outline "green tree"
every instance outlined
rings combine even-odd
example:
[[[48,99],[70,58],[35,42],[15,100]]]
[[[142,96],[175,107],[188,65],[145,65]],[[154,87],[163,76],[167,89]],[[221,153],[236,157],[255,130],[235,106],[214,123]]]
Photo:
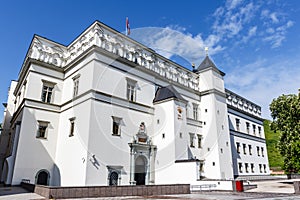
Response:
[[[296,173],[300,171],[300,93],[297,97],[297,95],[289,94],[291,95],[282,95],[272,101],[270,105],[270,109],[273,120],[271,124],[271,129],[275,131],[280,131],[280,139],[278,145],[279,150],[284,159],[284,163],[283,168],[287,173]]]

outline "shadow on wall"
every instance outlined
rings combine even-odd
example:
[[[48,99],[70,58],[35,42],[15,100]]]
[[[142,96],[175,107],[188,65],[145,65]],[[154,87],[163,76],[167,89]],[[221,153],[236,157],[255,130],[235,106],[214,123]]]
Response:
[[[233,126],[231,118],[228,117],[229,127],[230,130],[234,130],[234,126]]]
[[[55,186],[61,186],[61,176],[59,168],[56,164],[54,164],[52,172],[53,173],[52,178],[53,176],[52,185]]]

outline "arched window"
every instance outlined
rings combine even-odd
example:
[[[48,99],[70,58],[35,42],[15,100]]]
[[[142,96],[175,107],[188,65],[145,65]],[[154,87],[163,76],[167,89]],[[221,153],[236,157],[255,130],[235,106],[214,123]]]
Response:
[[[39,185],[49,185],[49,181],[50,175],[48,171],[46,170],[39,170],[41,171],[37,172],[36,177],[36,184]]]

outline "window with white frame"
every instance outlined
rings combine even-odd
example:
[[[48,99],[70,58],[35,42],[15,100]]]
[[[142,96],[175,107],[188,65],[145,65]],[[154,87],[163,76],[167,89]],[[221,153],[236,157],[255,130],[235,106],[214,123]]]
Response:
[[[75,117],[73,117],[69,119],[70,123],[70,130],[69,137],[70,137],[74,136],[75,122]]]
[[[255,172],[254,169],[254,163],[251,163],[251,172],[254,173]]]
[[[38,120],[38,128],[37,132],[36,137],[37,138],[47,139],[47,131],[49,123],[48,121],[42,121]]]
[[[197,138],[198,148],[202,148],[202,135],[198,134],[197,133]]]
[[[53,92],[54,86],[57,84],[49,81],[43,80],[42,79],[43,84],[41,97],[41,101],[47,103],[51,103],[52,101]]]
[[[243,173],[242,169],[243,167],[242,168],[242,163],[238,163],[238,165],[239,173]]]
[[[198,120],[198,109],[199,105],[194,103],[193,104],[193,118],[194,120]]]
[[[240,119],[236,118],[235,121],[236,119],[236,130],[239,131],[240,131]]]
[[[252,155],[252,145],[248,145],[249,151],[249,155]]]
[[[259,170],[261,174],[262,172],[262,164],[259,164]]]
[[[250,132],[250,123],[248,122],[246,122],[246,130],[249,135]]]
[[[258,133],[260,137],[261,135],[261,128],[262,127],[258,126]]]
[[[80,74],[79,74],[74,77],[73,78],[73,98],[77,96],[78,94],[79,82]]]
[[[246,156],[246,144],[243,144],[243,152]]]
[[[245,169],[246,173],[249,173],[249,164],[247,163],[245,163]]]
[[[260,149],[257,145],[257,156],[260,156]]]
[[[112,135],[116,136],[120,136],[121,134],[121,125],[120,127],[122,119],[123,118],[112,116],[113,121],[112,128]]]
[[[237,153],[240,153],[240,143],[238,142],[236,142],[236,145]]]
[[[253,124],[253,135],[256,135],[256,125]]]
[[[193,133],[189,133],[190,137],[190,147],[194,148],[195,147],[194,140],[195,134]]]
[[[265,148],[261,147],[261,154],[263,158],[264,156],[264,149]]]
[[[127,98],[130,102],[131,101],[135,102],[136,100],[136,95],[137,81],[127,78],[126,77],[127,81]]]

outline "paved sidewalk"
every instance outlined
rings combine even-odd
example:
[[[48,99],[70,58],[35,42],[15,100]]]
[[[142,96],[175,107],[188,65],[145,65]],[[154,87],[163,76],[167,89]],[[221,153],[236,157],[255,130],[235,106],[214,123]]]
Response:
[[[0,187],[0,200],[34,200],[43,199],[45,198],[35,193],[30,193],[26,190],[20,187]]]
[[[149,197],[143,196],[120,197],[94,198],[82,198],[78,200],[139,200],[144,199],[153,200],[157,199],[158,200],[168,199],[173,200],[186,200],[190,199],[205,200],[240,200],[244,199],[259,200],[300,200],[300,195],[295,195],[293,185],[291,180],[273,180],[271,181],[265,181],[251,182],[257,184],[258,184],[258,188],[254,189],[244,192],[239,193],[237,192],[203,192],[181,195],[172,195],[150,196]],[[34,193],[30,193],[20,187],[0,187],[0,200],[41,200],[46,198],[41,196]]]
[[[257,188],[246,191],[249,192],[257,192],[274,193],[286,193],[293,194],[294,192],[294,187],[293,182],[295,181],[299,181],[299,179],[292,179],[290,180],[274,180],[264,181],[250,182],[253,184],[257,184]]]

